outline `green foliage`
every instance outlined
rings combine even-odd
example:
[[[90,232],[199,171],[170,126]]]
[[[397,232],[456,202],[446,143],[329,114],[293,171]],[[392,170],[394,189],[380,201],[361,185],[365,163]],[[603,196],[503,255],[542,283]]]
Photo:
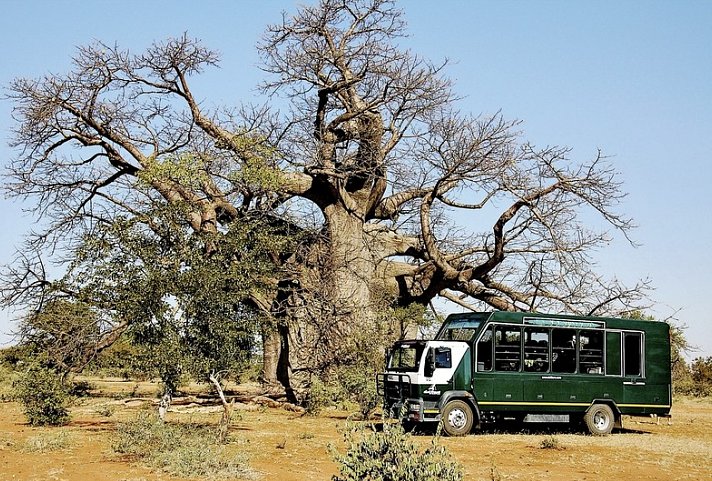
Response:
[[[79,398],[80,397],[87,397],[91,395],[92,390],[96,389],[96,385],[88,381],[84,380],[74,380],[69,384],[68,388],[68,392],[70,396]]]
[[[69,389],[63,382],[61,377],[56,371],[35,365],[27,369],[13,384],[16,398],[23,406],[24,412],[29,423],[34,426],[43,425],[63,425],[69,421],[68,405],[70,400]]]
[[[116,453],[125,454],[174,476],[195,478],[200,477],[211,479],[249,479],[254,477],[254,471],[250,468],[245,455],[241,453],[228,454],[223,445],[218,444],[216,433],[209,427],[190,424],[170,424],[161,422],[157,417],[142,413],[135,419],[118,424],[112,448]]]
[[[708,385],[712,385],[712,356],[705,358],[700,357],[695,359],[691,365],[692,377],[695,382],[699,384]]]
[[[123,377],[160,377],[166,389],[174,393],[186,379],[206,380],[210,372],[236,375],[248,368],[259,330],[260,321],[254,310],[244,302],[252,293],[269,288],[267,281],[274,267],[269,257],[275,252],[282,252],[292,240],[256,220],[244,219],[224,226],[220,232],[194,232],[186,222],[190,217],[190,205],[156,203],[151,210],[130,220],[116,219],[114,224],[95,229],[76,252],[76,259],[62,283],[113,324],[128,324],[123,342],[108,352],[104,360],[95,359],[92,368],[118,372]],[[174,162],[152,165],[153,175],[169,175],[179,179],[202,167],[186,157]]]
[[[328,383],[314,375],[310,384],[308,393],[304,402],[304,406],[306,414],[311,415],[317,415],[324,409],[338,403],[341,393],[335,384]]]
[[[345,365],[337,367],[328,378],[323,379],[316,375],[312,377],[307,395],[304,402],[306,413],[310,415],[316,415],[329,407],[337,406],[352,410],[357,405],[359,414],[362,419],[367,419],[370,415],[380,404],[380,397],[376,394],[375,375],[370,366],[358,365]]]
[[[49,300],[43,305],[42,309],[26,317],[21,325],[23,346],[30,352],[34,361],[40,362],[64,371],[77,366],[83,366],[89,359],[93,350],[92,348],[98,341],[101,335],[101,325],[96,312],[88,303],[78,300],[70,300],[60,297]]]
[[[359,413],[363,419],[367,419],[381,403],[381,399],[376,390],[375,376],[378,368],[371,363],[359,363],[359,364],[340,366],[336,372],[336,380],[342,391],[345,398],[357,404],[359,408]]]
[[[306,413],[315,414],[330,406],[339,405],[350,409],[355,404],[361,417],[366,420],[380,404],[381,400],[376,390],[375,380],[376,374],[382,370],[385,362],[385,348],[398,339],[421,328],[432,324],[433,319],[427,315],[424,307],[420,305],[412,305],[405,307],[391,307],[381,310],[371,324],[364,324],[343,343],[339,363],[320,373],[315,373],[312,377],[305,403]]]
[[[106,349],[101,352],[87,367],[84,372],[88,372],[103,377],[118,377],[127,380],[148,380],[157,377],[158,373],[150,356],[150,352],[143,346],[134,343],[127,337],[123,337]]]
[[[701,397],[705,397],[712,396],[712,357],[705,357],[707,358],[698,357],[688,366],[686,372],[687,376],[680,382],[676,386],[676,393],[686,395]]]
[[[13,346],[7,347],[0,350],[0,365],[6,365],[14,369],[23,363],[30,362],[33,358],[33,352],[25,345],[19,344]]]
[[[156,181],[164,182],[171,181],[190,189],[199,190],[210,182],[210,177],[206,169],[206,160],[201,156],[188,153],[166,157],[159,160],[152,157],[147,160],[144,167],[138,174],[140,180],[147,186]]]
[[[105,404],[98,406],[94,411],[96,414],[107,418],[111,417],[115,414],[116,410],[116,407],[112,405],[108,404]]]
[[[15,373],[11,366],[8,363],[0,361],[0,402],[10,401],[14,399],[13,382],[15,377]]]
[[[413,440],[411,435],[405,432],[402,426],[398,424],[384,424],[381,432],[363,426],[359,427],[352,426],[345,434],[347,449],[344,454],[334,453],[334,459],[339,465],[339,475],[332,477],[333,481],[458,481],[463,479],[463,468],[454,460],[444,446],[439,445],[437,435],[433,440],[430,446],[421,451]]]

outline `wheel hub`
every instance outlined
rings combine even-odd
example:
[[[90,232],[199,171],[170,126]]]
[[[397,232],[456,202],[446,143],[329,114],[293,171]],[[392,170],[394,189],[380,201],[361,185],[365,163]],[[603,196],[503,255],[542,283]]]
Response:
[[[460,409],[453,409],[448,416],[448,421],[450,425],[457,429],[461,429],[466,425],[467,421],[467,417],[464,412]]]
[[[603,413],[596,413],[594,417],[594,423],[597,428],[601,430],[603,430],[608,426],[609,420],[607,416]]]

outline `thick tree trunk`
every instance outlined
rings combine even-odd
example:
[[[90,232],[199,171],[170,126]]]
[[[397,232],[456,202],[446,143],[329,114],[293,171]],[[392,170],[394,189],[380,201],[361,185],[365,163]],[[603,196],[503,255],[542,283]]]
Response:
[[[372,293],[376,269],[376,262],[369,247],[363,221],[340,207],[330,207],[325,210],[328,236],[327,260],[320,268],[320,272],[311,279],[303,292],[278,300],[280,309],[287,309],[287,321],[277,326],[278,344],[271,333],[264,338],[265,360],[265,380],[276,378],[286,390],[288,398],[293,402],[299,401],[309,384],[311,375],[327,371],[336,363],[342,362],[358,330],[371,325],[375,318],[378,301]]]
[[[326,276],[334,304],[338,309],[339,324],[336,328],[345,330],[344,334],[348,334],[352,328],[362,322],[367,322],[373,319],[377,302],[373,297],[373,286],[376,269],[376,262],[367,241],[363,221],[340,206],[333,206],[325,209],[330,245],[330,263],[327,267]]]
[[[281,348],[280,344],[281,342],[279,333],[275,327],[267,323],[263,323],[261,327],[263,350],[263,367],[262,380],[265,385],[274,385],[278,383],[278,365]]]

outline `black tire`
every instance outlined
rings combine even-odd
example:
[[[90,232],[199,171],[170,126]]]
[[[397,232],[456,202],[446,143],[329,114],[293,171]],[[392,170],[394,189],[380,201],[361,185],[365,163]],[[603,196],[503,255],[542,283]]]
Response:
[[[590,433],[599,436],[604,436],[609,434],[612,432],[615,422],[615,417],[611,408],[605,404],[595,404],[584,414],[584,421]]]
[[[450,436],[463,436],[469,434],[472,429],[474,421],[474,417],[471,407],[466,402],[459,400],[454,400],[447,403],[442,412],[442,417],[443,431]]]

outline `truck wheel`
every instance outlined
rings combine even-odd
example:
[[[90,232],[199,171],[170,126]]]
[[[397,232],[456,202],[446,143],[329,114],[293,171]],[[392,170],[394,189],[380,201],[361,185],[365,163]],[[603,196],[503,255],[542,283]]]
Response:
[[[607,435],[611,433],[615,423],[615,419],[613,411],[608,405],[602,404],[595,404],[584,414],[584,420],[588,429],[591,434],[601,436]]]
[[[473,426],[474,418],[471,407],[466,402],[458,400],[448,402],[442,412],[442,417],[443,429],[446,434],[450,436],[461,436],[469,434]]]

